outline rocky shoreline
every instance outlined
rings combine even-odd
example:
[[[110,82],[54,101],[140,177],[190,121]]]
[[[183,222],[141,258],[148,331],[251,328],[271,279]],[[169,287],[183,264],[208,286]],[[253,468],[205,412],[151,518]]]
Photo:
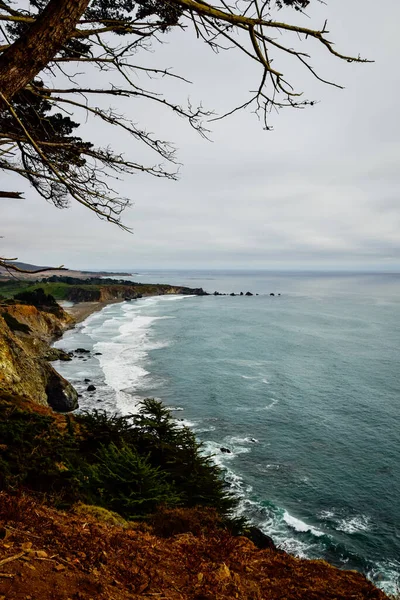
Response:
[[[51,295],[45,293],[46,283],[41,287],[15,294],[13,298],[0,300],[0,392],[8,396],[16,395],[21,398],[62,413],[72,411],[78,408],[78,394],[72,385],[57,372],[50,363],[56,360],[71,360],[70,355],[50,345],[66,331],[109,304],[164,294],[209,295],[200,288],[192,288],[163,285],[132,284],[126,285],[118,282],[114,285],[77,285],[74,279],[71,284],[64,282],[67,287],[68,297],[74,302],[73,306],[62,308]]]
[[[211,294],[200,288],[162,284],[150,284],[93,276],[87,279],[68,275],[52,276],[43,280],[31,282],[22,281],[1,283],[0,293],[7,293],[12,295],[0,297],[0,390],[8,393],[15,392],[32,401],[60,412],[68,412],[78,408],[78,395],[74,388],[51,366],[50,361],[61,359],[68,360],[68,356],[63,356],[50,345],[67,330],[110,304],[126,301],[131,301],[146,297],[172,294],[194,296],[231,296],[250,297],[256,295],[249,291],[229,294],[216,291]],[[20,289],[20,293],[15,293],[15,286]],[[61,307],[56,300],[65,303]]]

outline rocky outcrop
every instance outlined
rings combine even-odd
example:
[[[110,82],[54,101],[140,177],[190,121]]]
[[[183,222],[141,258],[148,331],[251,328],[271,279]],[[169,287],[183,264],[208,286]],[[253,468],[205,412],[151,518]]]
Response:
[[[43,406],[49,406],[55,410],[65,413],[78,407],[76,392],[69,382],[59,375],[49,362],[49,360],[63,359],[68,361],[68,355],[50,347],[49,342],[60,335],[75,322],[60,306],[49,312],[47,308],[17,302],[0,305],[0,391],[10,394],[14,394]]]
[[[47,401],[50,407],[57,412],[68,412],[78,408],[78,396],[76,390],[52,368],[48,375],[45,391],[47,396]]]
[[[250,527],[244,532],[244,536],[251,540],[256,547],[260,549],[269,549],[273,550],[278,551],[272,538],[264,533],[257,527]]]

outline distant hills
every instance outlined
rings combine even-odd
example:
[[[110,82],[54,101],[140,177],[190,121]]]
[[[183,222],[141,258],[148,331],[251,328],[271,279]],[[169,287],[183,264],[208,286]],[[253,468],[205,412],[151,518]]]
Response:
[[[32,272],[33,273],[19,273],[10,271],[5,268],[0,266],[0,277],[8,279],[13,276],[18,276],[19,279],[46,278],[58,273],[68,276],[79,278],[86,278],[108,276],[130,276],[132,273],[98,271],[96,272],[65,269],[58,271],[53,268],[46,265],[42,266],[18,261],[9,261],[9,264],[17,267],[23,270]],[[38,274],[33,272],[41,269],[49,269],[48,273],[45,271]]]

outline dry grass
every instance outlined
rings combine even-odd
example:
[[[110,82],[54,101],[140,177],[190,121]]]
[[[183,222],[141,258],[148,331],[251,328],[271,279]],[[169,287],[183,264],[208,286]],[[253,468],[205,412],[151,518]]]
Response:
[[[301,560],[273,550],[259,550],[246,538],[233,536],[218,527],[211,511],[180,509],[158,515],[153,521],[153,528],[148,525],[132,525],[127,528],[101,523],[91,515],[78,515],[59,512],[41,505],[35,500],[25,495],[11,496],[2,493],[0,498],[0,559],[25,554],[0,567],[0,596],[8,599],[75,600],[167,599],[172,600],[222,600],[238,598],[242,600],[385,600],[386,596],[358,573],[341,571],[322,561]]]

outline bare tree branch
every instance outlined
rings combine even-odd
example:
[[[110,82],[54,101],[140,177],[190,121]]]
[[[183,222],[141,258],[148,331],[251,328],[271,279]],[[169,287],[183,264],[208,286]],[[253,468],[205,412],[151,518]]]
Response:
[[[0,192],[0,198],[18,199],[22,199],[23,197],[21,192],[1,191]]]
[[[46,3],[36,0],[10,2],[0,2],[0,69],[1,88],[0,103],[0,169],[24,176],[42,197],[62,209],[72,198],[105,219],[122,227],[121,214],[129,204],[129,199],[120,197],[110,186],[110,181],[122,175],[140,172],[175,180],[178,174],[164,165],[177,165],[175,149],[172,144],[147,131],[115,108],[104,106],[106,98],[142,100],[160,107],[183,119],[202,136],[208,138],[209,132],[204,123],[224,118],[244,109],[253,109],[267,130],[272,128],[269,122],[271,111],[287,108],[302,109],[316,103],[305,98],[301,89],[296,89],[280,58],[284,56],[292,58],[321,83],[342,87],[317,73],[311,62],[310,41],[313,53],[320,47],[338,59],[349,62],[366,63],[366,59],[341,53],[330,39],[326,21],[322,27],[313,28],[273,19],[273,10],[287,5],[303,15],[311,0],[216,0],[213,4],[200,0],[159,0],[111,3],[107,0],[50,0]],[[260,67],[260,73],[248,97],[219,115],[189,103],[185,106],[162,94],[160,82],[164,77],[189,84],[188,79],[164,66],[147,67],[141,57],[144,52],[158,49],[165,35],[173,28],[193,33],[215,52],[238,51]],[[79,125],[72,118],[96,119],[105,128],[112,127],[155,152],[163,163],[147,166],[113,151],[110,147],[97,148],[74,133]],[[80,71],[108,75],[105,87],[87,85]],[[67,21],[57,22],[65,14]]]

